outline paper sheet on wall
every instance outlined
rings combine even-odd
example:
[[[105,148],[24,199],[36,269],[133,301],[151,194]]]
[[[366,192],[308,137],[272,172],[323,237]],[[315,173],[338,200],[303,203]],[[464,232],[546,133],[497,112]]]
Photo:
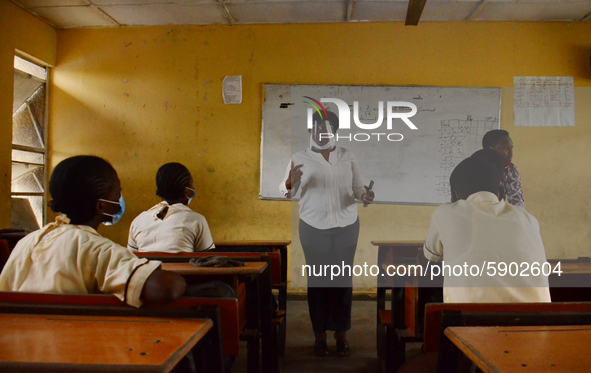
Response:
[[[225,104],[240,104],[242,101],[242,91],[241,76],[226,76],[223,81],[223,99]]]
[[[514,106],[515,126],[575,126],[574,113],[574,88],[573,77],[514,77]]]

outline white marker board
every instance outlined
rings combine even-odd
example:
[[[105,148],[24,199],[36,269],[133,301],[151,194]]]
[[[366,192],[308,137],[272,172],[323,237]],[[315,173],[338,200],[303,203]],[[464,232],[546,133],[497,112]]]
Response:
[[[357,159],[365,185],[374,179],[375,203],[420,204],[435,205],[450,201],[449,176],[455,165],[481,148],[482,137],[487,131],[499,128],[500,108],[500,88],[439,87],[337,86],[265,84],[264,89],[264,100],[262,112],[260,199],[284,200],[278,187],[283,178],[292,154],[309,147],[309,134],[307,130],[307,110],[312,107],[305,102],[313,102],[305,96],[319,100],[323,98],[339,98],[350,106],[350,129],[339,129],[337,145],[353,152]],[[388,101],[403,101],[415,104],[418,110],[416,114],[409,118],[418,129],[413,131],[400,119],[393,119],[391,129],[387,129],[386,113],[381,127],[371,130],[363,130],[357,127],[353,118],[353,102],[358,101],[359,115],[361,123],[377,123],[379,101],[383,102],[385,112]],[[334,103],[322,103],[327,111],[339,112]]]

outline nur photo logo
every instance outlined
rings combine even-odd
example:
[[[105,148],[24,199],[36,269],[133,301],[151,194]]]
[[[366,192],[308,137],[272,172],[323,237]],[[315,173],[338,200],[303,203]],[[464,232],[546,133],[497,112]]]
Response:
[[[402,101],[387,101],[385,111],[384,108],[384,101],[378,101],[378,117],[374,123],[361,123],[360,116],[359,101],[353,101],[353,121],[358,128],[364,130],[376,130],[383,124],[385,115],[386,130],[392,130],[394,119],[400,119],[412,130],[419,130],[410,119],[417,113],[417,109],[416,105],[410,102]],[[318,100],[308,96],[302,96],[310,101],[302,101],[311,106],[307,110],[307,129],[313,129],[313,116],[315,111],[320,115],[321,120],[329,120],[325,106],[321,103],[332,103],[336,105],[338,110],[339,122],[338,129],[351,130],[351,111],[350,106],[345,101],[335,98],[322,98]],[[328,133],[320,133],[320,140],[333,138],[337,141],[345,139],[352,141],[369,141],[372,137],[378,140],[384,138],[390,141],[402,141],[403,135],[399,133],[381,132],[361,132],[353,134],[343,135]]]

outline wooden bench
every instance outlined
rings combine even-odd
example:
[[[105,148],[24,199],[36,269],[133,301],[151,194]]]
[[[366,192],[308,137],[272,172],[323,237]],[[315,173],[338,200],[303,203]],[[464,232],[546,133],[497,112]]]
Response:
[[[244,311],[245,307],[244,284],[238,290],[238,298],[182,298],[172,303],[165,305],[158,305],[145,302],[141,308],[135,308],[127,305],[115,296],[102,294],[92,295],[51,294],[37,293],[9,292],[0,292],[0,312],[5,313],[81,315],[126,316],[151,317],[194,318],[208,317],[212,319],[217,334],[206,344],[209,350],[204,352],[210,354],[222,353],[233,357],[239,353],[239,343],[241,332],[249,332],[243,330],[245,323]],[[249,372],[258,372],[259,364],[259,350],[247,353],[256,356],[255,361],[248,361]],[[210,368],[217,372],[222,370],[220,366]],[[258,335],[258,330],[252,332]]]
[[[591,302],[584,302],[580,303],[492,303],[488,304],[480,303],[439,303],[427,304],[425,311],[425,323],[423,348],[424,354],[407,365],[403,365],[401,371],[424,372],[436,372],[438,363],[441,369],[457,369],[457,356],[449,353],[452,348],[443,333],[446,327],[467,325],[474,326],[541,325],[566,325],[570,323],[591,323]],[[438,362],[439,357],[444,360]],[[402,365],[397,361],[398,366]]]

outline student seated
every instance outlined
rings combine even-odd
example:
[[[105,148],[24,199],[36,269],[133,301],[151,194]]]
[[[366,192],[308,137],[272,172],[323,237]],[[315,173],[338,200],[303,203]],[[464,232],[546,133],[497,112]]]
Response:
[[[140,307],[143,300],[155,303],[169,303],[183,296],[186,284],[182,277],[172,272],[160,270],[160,262],[137,258],[124,247],[100,235],[97,231],[100,224],[111,225],[118,222],[125,210],[120,184],[116,171],[107,161],[95,156],[75,156],[60,162],[53,171],[49,182],[50,206],[53,211],[63,213],[55,221],[21,239],[15,247],[0,276],[0,291],[12,291],[75,294],[112,293],[131,306]]]
[[[457,303],[550,302],[550,297],[547,277],[542,275],[538,276],[531,269],[534,264],[539,268],[546,262],[546,258],[537,220],[522,207],[514,206],[502,200],[499,201],[501,174],[498,165],[502,160],[500,154],[489,154],[484,157],[474,156],[464,160],[455,168],[450,177],[452,202],[441,205],[433,213],[427,239],[424,245],[423,252],[426,259],[437,262],[442,261],[442,273],[444,277],[444,303]],[[522,276],[522,270],[528,265],[528,277]]]
[[[135,218],[131,225],[128,240],[128,249],[133,252],[166,252],[175,253],[205,251],[215,248],[208,224],[204,216],[187,207],[195,196],[192,177],[188,169],[180,163],[167,163],[159,168],[156,177],[157,195],[161,197],[162,201],[148,210],[143,212]]]

